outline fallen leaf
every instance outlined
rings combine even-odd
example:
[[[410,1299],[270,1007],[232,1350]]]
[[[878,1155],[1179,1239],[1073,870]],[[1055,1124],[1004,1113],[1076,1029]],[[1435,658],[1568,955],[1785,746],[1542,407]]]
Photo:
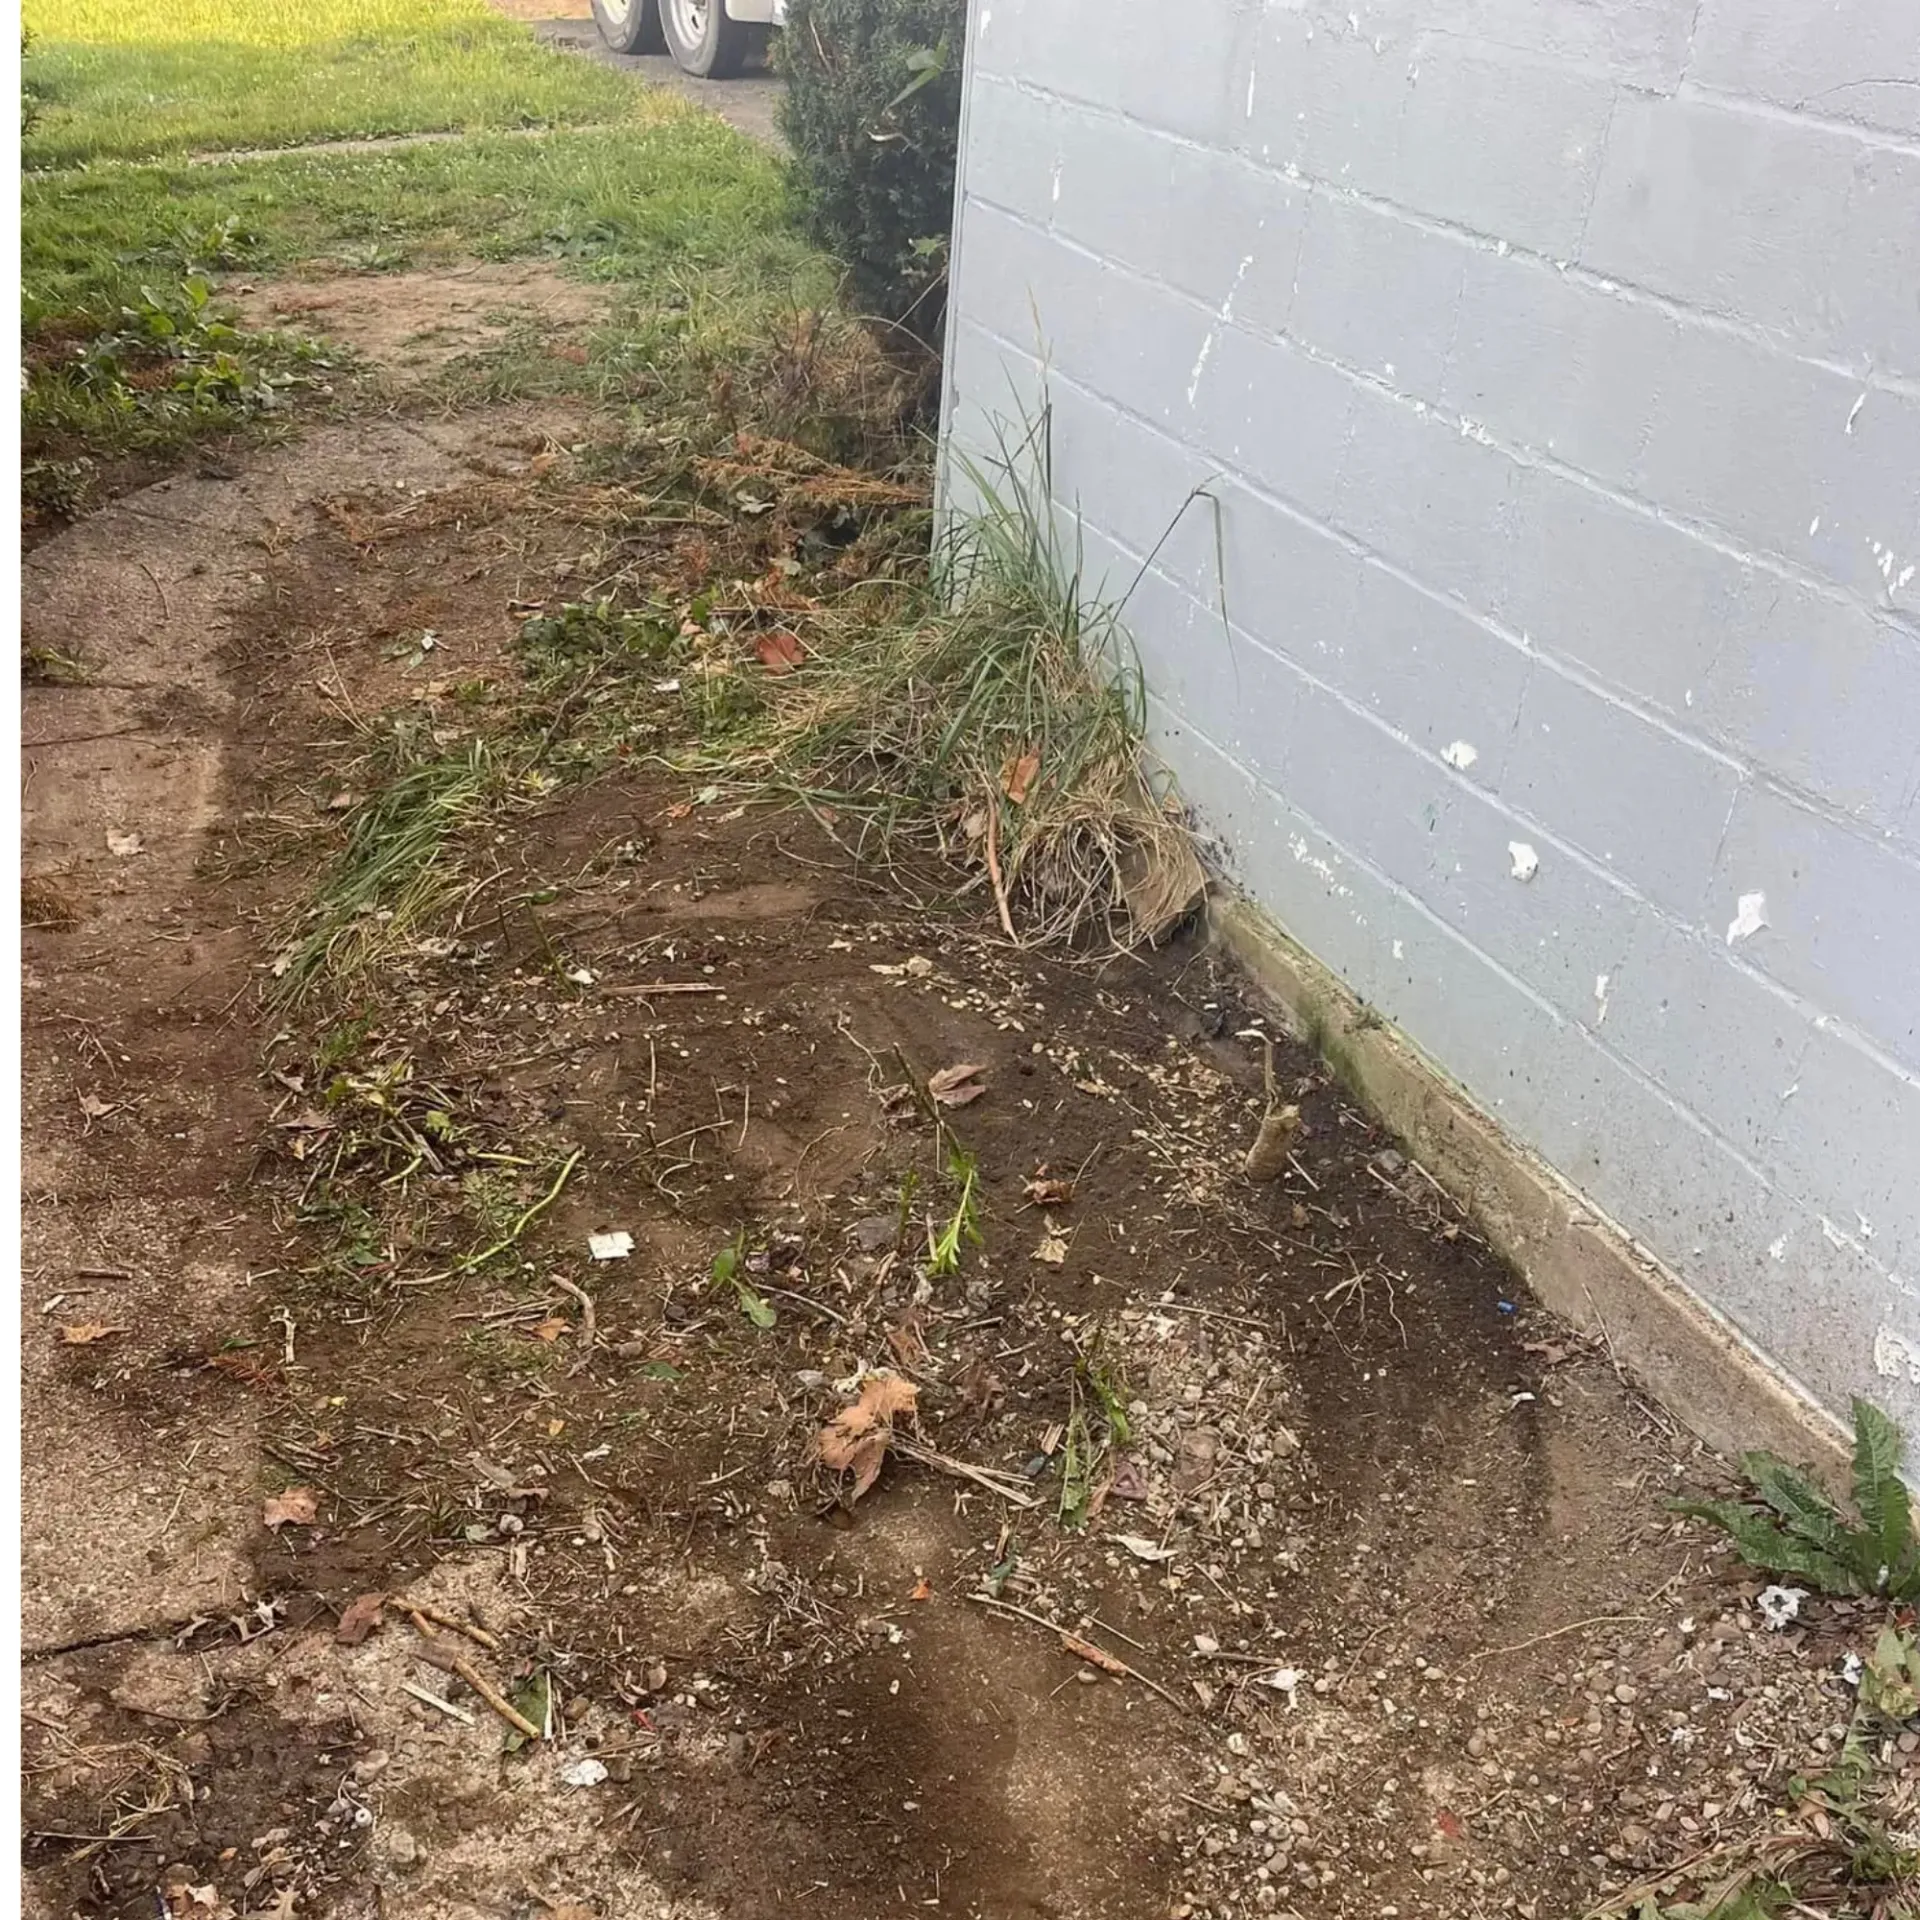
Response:
[[[815,1440],[818,1458],[829,1470],[853,1474],[848,1500],[851,1506],[871,1488],[883,1464],[896,1418],[914,1418],[917,1410],[917,1389],[913,1383],[886,1369],[878,1369],[865,1374],[858,1399],[827,1423]]]
[[[266,1528],[277,1529],[285,1524],[312,1525],[318,1516],[319,1492],[312,1487],[296,1486],[269,1497],[264,1504],[262,1518]]]
[[[1042,1166],[1024,1184],[1024,1191],[1028,1199],[1042,1206],[1064,1205],[1072,1202],[1075,1192],[1074,1180],[1048,1176],[1046,1168]]]
[[[548,1420],[545,1427],[549,1438],[556,1438],[564,1432],[566,1424],[564,1419],[555,1418]]]
[[[63,1343],[72,1346],[89,1346],[107,1338],[125,1333],[129,1329],[124,1325],[89,1322],[63,1326],[60,1330]]]
[[[382,1624],[385,1595],[379,1591],[360,1595],[344,1609],[336,1628],[335,1639],[341,1645],[357,1646]]]
[[[1169,1561],[1176,1557],[1176,1549],[1162,1545],[1150,1538],[1139,1535],[1124,1534],[1112,1536],[1114,1541],[1137,1559],[1153,1563]]]
[[[885,1337],[896,1361],[904,1368],[918,1367],[928,1359],[929,1353],[916,1310],[909,1310],[898,1323],[888,1328]]]
[[[1016,805],[1023,803],[1040,768],[1040,754],[1036,751],[1030,750],[1007,763],[1003,783],[1007,798]]]
[[[773,675],[782,675],[793,671],[803,663],[806,657],[802,644],[794,634],[783,629],[760,635],[755,642],[756,653],[767,672]]]
[[[570,1323],[562,1318],[550,1317],[534,1325],[530,1330],[533,1337],[543,1342],[551,1343],[570,1331]]]
[[[1064,1647],[1078,1658],[1116,1677],[1127,1677],[1131,1671],[1123,1662],[1102,1648],[1062,1628],[1061,1639]]]
[[[1149,1496],[1150,1489],[1146,1476],[1138,1460],[1130,1454],[1121,1454],[1114,1457],[1112,1477],[1109,1490],[1113,1498],[1143,1503]]]
[[[929,1095],[940,1105],[956,1107],[970,1103],[986,1090],[977,1077],[985,1072],[984,1064],[976,1063],[960,1063],[943,1068],[931,1075],[928,1082]]]
[[[122,858],[138,856],[144,852],[144,842],[141,834],[107,830],[105,837],[106,848],[112,856]]]
[[[1035,1261],[1055,1267],[1064,1265],[1068,1251],[1068,1240],[1049,1221],[1047,1230],[1029,1257]]]
[[[1463,1838],[1466,1831],[1464,1823],[1458,1815],[1446,1807],[1441,1807],[1435,1815],[1434,1824],[1437,1830],[1450,1840],[1457,1840]]]
[[[933,1590],[928,1579],[922,1576],[911,1591],[908,1598],[912,1601],[923,1602],[931,1599]]]
[[[1570,1344],[1542,1341],[1523,1342],[1523,1351],[1540,1357],[1544,1365],[1550,1368],[1566,1361],[1572,1356],[1575,1350]]]
[[[119,1109],[115,1104],[105,1102],[92,1093],[81,1093],[78,1103],[83,1114],[90,1118],[104,1118]]]

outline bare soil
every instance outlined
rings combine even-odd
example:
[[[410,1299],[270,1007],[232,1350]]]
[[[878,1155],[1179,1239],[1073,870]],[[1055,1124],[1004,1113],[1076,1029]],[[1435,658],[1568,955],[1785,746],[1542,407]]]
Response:
[[[691,594],[709,533],[657,539],[573,453],[601,423],[508,410],[332,426],[223,480],[163,482],[44,544],[27,564],[27,632],[88,668],[87,684],[28,688],[26,1814],[30,1911],[99,1919],[167,1912],[478,1917],[945,1913],[1111,1920],[1210,1915],[1571,1917],[1755,1821],[1838,1737],[1851,1703],[1833,1668],[1859,1623],[1822,1602],[1790,1633],[1763,1632],[1742,1579],[1660,1500],[1713,1465],[1597,1351],[1534,1306],[1461,1215],[1193,933],[1150,955],[1041,956],[1010,946],[952,874],[864,871],[823,820],[696,791],[649,755],[681,723],[677,694],[625,688],[633,750],[559,785],[532,779],[466,847],[467,891],[336,999],[276,1000],[273,971],[339,825],[370,732],[402,713],[457,744],[516,692],[520,622],[634,565]],[[816,1436],[873,1368],[913,1382],[919,1409],[862,1499],[817,1458]],[[432,1163],[379,1158],[327,1090],[339,1074],[381,1074],[439,1142]],[[1256,1184],[1240,1168],[1265,1106],[1259,1027],[1304,1125],[1284,1176]],[[375,356],[404,351],[387,277],[307,311]],[[947,1272],[927,1255],[957,1208],[956,1143],[977,1169],[978,1233]],[[413,275],[407,311],[466,327],[494,295]],[[517,1751],[454,1655],[550,1732]],[[754,512],[733,553],[758,565],[784,516]],[[929,1080],[965,1063],[983,1092],[933,1108]],[[385,1611],[363,1637],[341,1622],[369,1594]],[[588,1236],[618,1231],[631,1253],[596,1261]],[[735,1245],[744,1294],[712,1268]]]

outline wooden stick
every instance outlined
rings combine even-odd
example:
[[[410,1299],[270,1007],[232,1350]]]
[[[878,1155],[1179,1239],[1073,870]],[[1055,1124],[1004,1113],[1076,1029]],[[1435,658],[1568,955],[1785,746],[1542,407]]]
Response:
[[[430,1622],[461,1634],[490,1651],[499,1652],[502,1644],[495,1636],[483,1628],[461,1620],[444,1610],[425,1602],[409,1602],[406,1607],[414,1623],[424,1634],[427,1630],[425,1622]]]
[[[1007,938],[1017,943],[998,855],[998,797],[989,789],[987,800],[986,844],[985,849],[986,861],[1000,921]]]
[[[568,1371],[577,1373],[586,1362],[596,1338],[596,1322],[594,1305],[590,1296],[574,1282],[558,1274],[550,1275],[551,1283],[576,1301],[581,1307],[583,1316],[580,1339],[575,1360]]]
[[[1031,1509],[1041,1504],[1037,1497],[1001,1484],[1002,1477],[896,1434],[891,1445],[904,1457],[980,1486],[1016,1507]]]
[[[401,1686],[403,1691],[444,1714],[470,1727],[476,1724],[474,1715],[411,1681],[402,1681]]]
[[[1185,1702],[1169,1689],[1110,1653],[1056,1622],[1029,1610],[985,1594],[973,1593],[967,1597],[983,1605],[1041,1626],[1059,1636],[1064,1649],[1084,1660],[1089,1660],[1114,1676],[1135,1679],[1183,1714],[1188,1710]]]
[[[1464,1664],[1475,1665],[1486,1659],[1512,1655],[1582,1629],[1619,1624],[1637,1624],[1645,1622],[1646,1616],[1634,1615],[1599,1615],[1580,1619],[1507,1647],[1486,1649],[1469,1656]]]
[[[544,1737],[543,1732],[499,1693],[464,1658],[454,1658],[451,1670],[468,1685],[496,1715],[529,1738],[538,1740]]]
[[[717,994],[726,991],[720,983],[697,981],[693,982],[660,982],[636,984],[617,984],[604,987],[600,990],[606,995],[640,997],[675,995]]]

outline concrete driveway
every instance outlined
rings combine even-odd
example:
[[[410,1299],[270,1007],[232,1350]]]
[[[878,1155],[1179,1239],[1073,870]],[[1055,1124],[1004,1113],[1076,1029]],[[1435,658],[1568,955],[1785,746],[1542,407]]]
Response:
[[[782,89],[782,82],[770,71],[755,69],[728,81],[699,80],[683,74],[666,55],[617,55],[607,48],[595,28],[587,0],[493,0],[500,11],[528,22],[545,42],[631,72],[699,103],[745,134],[777,149],[785,149],[776,124],[777,105]]]

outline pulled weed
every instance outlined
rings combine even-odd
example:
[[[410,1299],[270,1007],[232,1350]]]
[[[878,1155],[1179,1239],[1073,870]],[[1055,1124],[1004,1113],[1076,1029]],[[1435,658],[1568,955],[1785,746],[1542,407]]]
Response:
[[[1144,690],[1117,606],[1087,599],[1078,563],[1056,534],[1045,478],[1031,475],[1019,449],[970,481],[979,504],[941,543],[924,584],[851,594],[811,622],[806,666],[772,683],[766,725],[745,749],[703,757],[707,770],[800,799],[850,830],[854,851],[888,865],[926,853],[963,861],[989,886],[1008,937],[1044,945],[1098,932],[1127,945],[1161,930],[1128,915],[1128,893],[1148,874],[1191,859],[1184,826],[1153,794],[1143,773]]]

